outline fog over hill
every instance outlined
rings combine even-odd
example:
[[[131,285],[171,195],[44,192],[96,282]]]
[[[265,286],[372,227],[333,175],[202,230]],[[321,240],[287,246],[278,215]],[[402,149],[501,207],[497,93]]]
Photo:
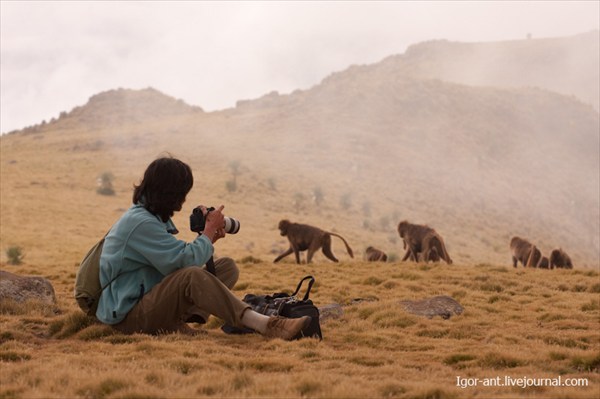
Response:
[[[471,43],[451,42],[443,40],[420,43],[409,47],[405,54],[388,57],[372,70],[385,74],[394,71],[398,71],[420,77],[440,79],[446,81],[478,86],[521,87],[538,87],[575,97],[599,110],[600,92],[600,32],[596,30],[568,37],[519,40],[490,43]]]
[[[137,91],[115,90],[95,95],[87,104],[62,115],[58,120],[16,134],[60,135],[61,131],[82,132],[81,141],[90,140],[90,130],[95,140],[103,140],[96,155],[108,157],[124,142],[108,134],[116,126],[125,133],[133,129],[146,145],[143,150],[157,153],[167,150],[184,158],[195,158],[194,166],[203,170],[202,154],[217,154],[224,163],[235,161],[247,168],[239,183],[246,196],[238,201],[256,201],[264,211],[324,223],[323,228],[354,229],[353,235],[387,232],[392,237],[400,219],[429,224],[445,236],[454,259],[464,263],[509,262],[508,243],[511,236],[521,235],[537,243],[545,254],[560,245],[572,255],[576,265],[598,267],[600,247],[599,117],[597,109],[598,57],[592,50],[598,43],[597,33],[567,38],[526,40],[501,43],[464,43],[432,42],[412,46],[405,54],[389,57],[375,65],[355,66],[333,74],[314,87],[284,95],[270,93],[258,99],[239,101],[235,109],[206,113],[152,89]],[[326,220],[313,203],[294,208],[291,199],[300,192],[310,199],[317,187],[325,193]],[[242,214],[247,227],[260,233],[262,214]],[[351,198],[353,204],[344,210],[338,206],[339,197]],[[267,189],[267,180],[280,182],[276,194]],[[128,148],[128,157],[135,159],[143,148]],[[139,173],[149,160],[140,155]],[[3,146],[14,134],[2,137]]]

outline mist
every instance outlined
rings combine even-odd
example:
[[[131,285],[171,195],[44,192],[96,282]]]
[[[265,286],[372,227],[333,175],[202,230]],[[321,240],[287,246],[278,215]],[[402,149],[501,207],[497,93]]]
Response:
[[[484,42],[573,35],[599,28],[599,3],[586,1],[456,2],[90,2],[24,2],[2,1],[1,6],[0,42],[1,94],[0,132],[4,133],[46,121],[87,102],[88,98],[96,93],[118,88],[140,89],[150,87],[208,111],[233,107],[238,100],[254,99],[272,91],[287,93],[312,87],[333,72],[345,70],[348,66],[375,63],[391,55],[403,53],[412,44],[435,39],[468,42]]]

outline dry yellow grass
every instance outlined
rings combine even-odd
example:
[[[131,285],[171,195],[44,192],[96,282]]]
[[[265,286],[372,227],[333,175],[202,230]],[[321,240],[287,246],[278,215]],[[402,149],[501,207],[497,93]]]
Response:
[[[59,294],[59,314],[53,315],[45,306],[7,307],[2,308],[0,344],[1,386],[0,397],[180,398],[185,397],[335,397],[339,398],[410,397],[482,397],[486,398],[543,397],[596,398],[600,381],[598,275],[595,271],[556,271],[551,279],[547,271],[518,269],[483,264],[478,266],[390,263],[367,263],[354,261],[337,264],[322,261],[311,265],[259,263],[240,263],[241,277],[236,292],[241,297],[245,292],[263,293],[293,289],[297,281],[306,274],[313,274],[317,280],[312,296],[317,305],[339,303],[344,305],[344,316],[323,322],[324,341],[309,339],[293,342],[264,339],[259,335],[229,336],[221,332],[219,320],[213,318],[205,328],[207,334],[196,337],[169,335],[154,337],[141,335],[125,336],[93,323],[78,310],[70,297]],[[465,312],[448,320],[426,318],[406,313],[398,303],[401,299],[419,299],[436,295],[451,295],[465,307]],[[457,378],[549,378],[575,379],[583,378],[589,386],[567,387],[482,387],[457,387]],[[71,288],[67,278],[50,276],[60,293]],[[28,272],[32,267],[2,266],[12,272]],[[350,304],[355,297],[369,299],[357,304]]]

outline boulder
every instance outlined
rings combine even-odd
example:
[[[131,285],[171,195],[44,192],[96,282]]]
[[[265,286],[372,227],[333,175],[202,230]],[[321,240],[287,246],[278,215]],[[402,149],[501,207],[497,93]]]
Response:
[[[460,315],[464,310],[463,306],[459,304],[456,300],[448,296],[437,296],[435,297],[429,298],[417,301],[404,300],[399,302],[407,312],[414,314],[432,318],[435,316],[440,316],[444,319],[449,319],[453,314]]]
[[[321,323],[330,319],[336,319],[341,317],[344,313],[343,309],[341,305],[336,303],[324,305],[318,308],[319,310],[319,317]]]
[[[47,278],[31,276],[21,276],[5,271],[0,270],[0,301],[11,300],[21,303],[31,299],[43,302],[49,304],[56,304],[55,290]]]

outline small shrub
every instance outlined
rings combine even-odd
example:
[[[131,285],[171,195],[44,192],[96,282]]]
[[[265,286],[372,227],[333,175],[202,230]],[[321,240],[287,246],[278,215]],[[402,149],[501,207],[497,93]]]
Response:
[[[8,258],[8,263],[12,265],[19,265],[21,264],[24,257],[23,251],[21,247],[19,246],[13,246],[7,249],[6,254]]]
[[[367,201],[363,203],[362,208],[363,214],[366,216],[370,216],[371,214],[371,206],[370,202]]]
[[[237,190],[237,184],[235,180],[229,180],[225,182],[226,188],[229,193],[236,192]]]
[[[321,188],[322,187],[315,187],[313,191],[313,199],[314,203],[318,206],[321,205],[324,199],[324,194]]]
[[[348,210],[352,207],[352,203],[351,194],[347,193],[343,195],[342,195],[340,199],[340,205],[344,210]]]
[[[113,174],[109,172],[104,172],[98,179],[98,187],[96,191],[98,194],[103,195],[110,196],[115,195],[115,193],[112,182],[114,178]]]

